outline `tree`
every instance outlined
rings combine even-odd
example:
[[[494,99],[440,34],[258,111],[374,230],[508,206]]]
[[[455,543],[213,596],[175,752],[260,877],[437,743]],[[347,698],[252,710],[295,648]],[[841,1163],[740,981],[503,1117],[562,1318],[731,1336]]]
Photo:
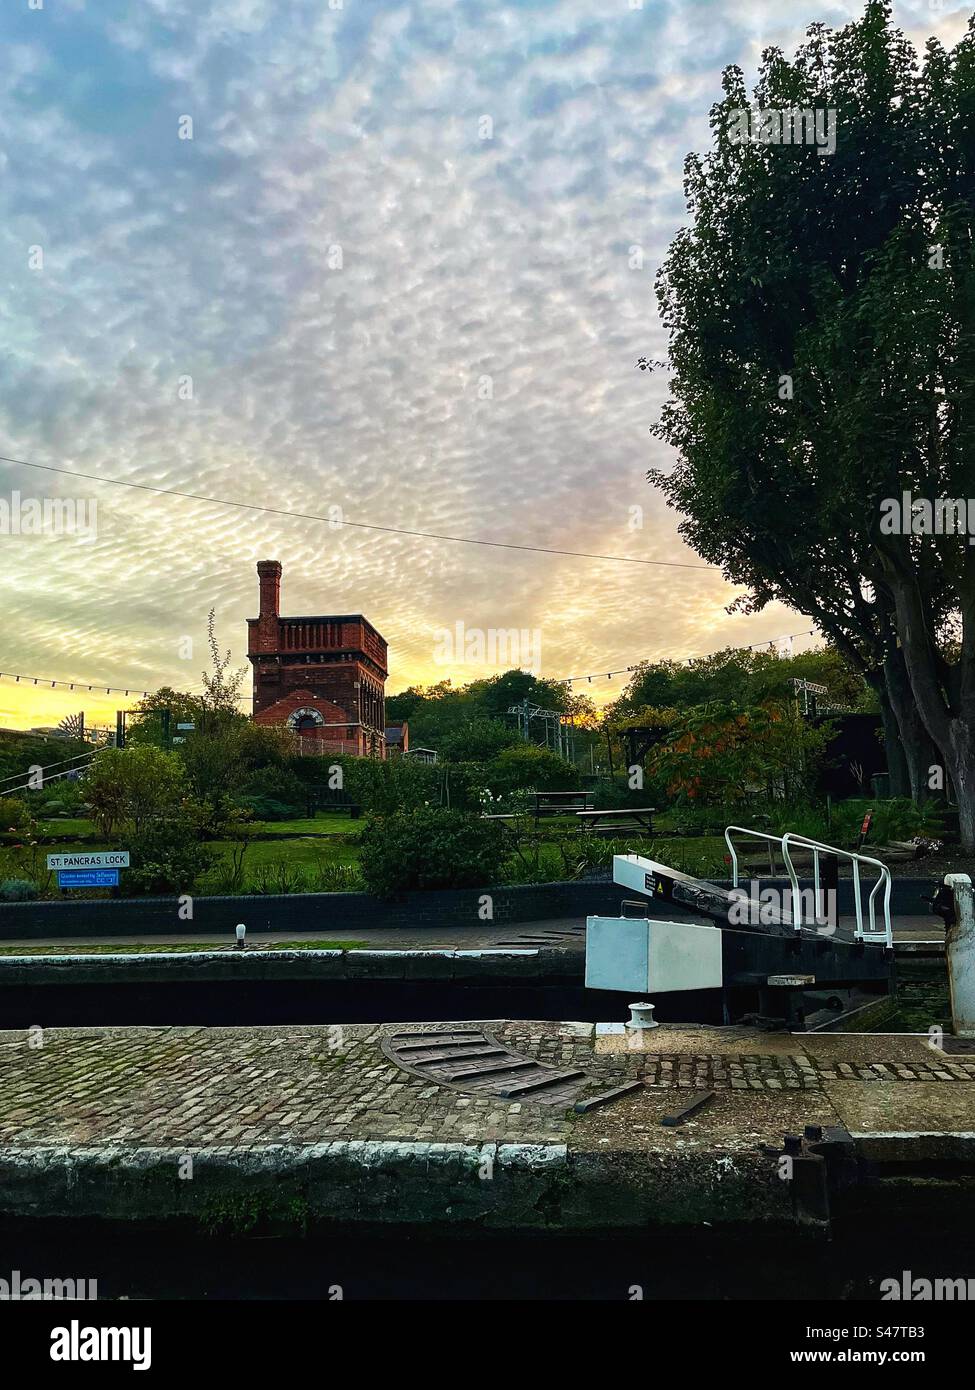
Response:
[[[212,672],[202,672],[203,692],[201,699],[203,729],[209,731],[243,719],[239,706],[242,684],[247,668],[230,671],[231,653],[229,649],[222,655],[215,633],[215,609],[211,608],[208,615],[208,642],[212,663]]]
[[[647,475],[685,516],[680,531],[697,551],[749,591],[737,606],[754,612],[776,598],[807,614],[876,691],[891,742],[898,736],[915,795],[922,795],[933,760],[947,767],[958,799],[963,845],[975,849],[975,550],[957,535],[893,534],[881,528],[888,498],[963,498],[974,494],[973,433],[975,250],[975,21],[951,54],[931,39],[920,71],[911,45],[889,24],[890,4],[869,0],[862,19],[834,33],[816,24],[792,63],[774,48],[764,52],[753,104],[737,67],[724,73],[725,98],[712,109],[713,150],[687,160],[685,186],[693,224],[678,233],[658,276],[658,298],[670,341],[671,396],[655,432],[679,451],[675,470]],[[733,143],[736,113],[753,105],[763,110],[835,111],[836,154],[797,144]]]
[[[139,836],[155,823],[177,816],[187,789],[183,765],[177,756],[149,745],[123,749],[106,748],[95,756],[85,776],[84,785],[86,799],[101,833],[107,837],[119,829]]]
[[[202,721],[202,703],[199,696],[164,686],[140,700],[130,713],[127,723],[126,740],[127,744],[143,744],[150,743],[158,747],[168,747],[179,723],[192,724],[198,729]],[[169,726],[169,739],[166,738],[166,727],[162,715],[168,712]]]
[[[651,773],[664,781],[668,794],[700,804],[711,802],[731,804],[754,800],[756,790],[771,799],[790,800],[810,793],[824,752],[829,730],[809,725],[796,710],[793,701],[767,701],[759,705],[744,706],[734,702],[718,702],[682,713],[668,732],[666,741],[651,753]]]
[[[620,698],[606,709],[606,717],[617,728],[641,722],[632,716],[645,707],[685,709],[712,701],[742,701],[759,702],[768,698],[795,698],[793,680],[804,679],[828,687],[827,703],[851,709],[876,709],[873,695],[860,672],[853,669],[836,648],[824,647],[794,656],[781,656],[774,651],[730,649],[685,663],[670,661],[642,664],[637,668]]]

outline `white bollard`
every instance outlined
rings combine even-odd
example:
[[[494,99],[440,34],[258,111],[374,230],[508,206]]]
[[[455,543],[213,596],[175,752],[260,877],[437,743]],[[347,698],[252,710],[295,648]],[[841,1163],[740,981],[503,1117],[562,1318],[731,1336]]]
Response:
[[[955,922],[947,927],[946,954],[954,1035],[961,1037],[975,1037],[975,894],[970,876],[966,874],[950,874],[945,876],[945,884],[953,894],[955,909]]]
[[[655,1005],[650,1002],[636,1002],[628,1005],[632,1016],[625,1026],[629,1029],[640,1030],[652,1029],[659,1026],[653,1015]]]
[[[235,929],[236,941],[235,949],[245,949],[246,924],[238,924]]]

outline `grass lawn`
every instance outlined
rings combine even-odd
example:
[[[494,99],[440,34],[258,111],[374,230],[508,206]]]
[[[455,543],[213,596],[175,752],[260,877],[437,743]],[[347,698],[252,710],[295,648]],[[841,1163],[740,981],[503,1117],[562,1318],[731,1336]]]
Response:
[[[285,838],[305,834],[327,836],[352,833],[364,825],[363,819],[356,821],[345,815],[329,814],[311,818],[302,818],[280,821],[253,821],[254,832]],[[88,818],[69,818],[65,817],[38,821],[38,829],[41,836],[69,836],[79,841],[90,842],[99,836],[93,823]]]
[[[345,816],[329,814],[278,822],[255,822],[254,829],[272,838],[249,841],[244,860],[245,889],[269,892],[342,890],[356,886],[329,877],[329,870],[358,863],[359,845],[345,841],[364,824]],[[638,853],[699,877],[723,877],[727,869],[724,859],[726,848],[721,835],[655,839],[631,831],[612,838],[613,852]],[[89,820],[64,818],[42,822],[42,834],[71,835],[69,842],[39,847],[42,864],[48,852],[66,853],[125,848],[123,836],[113,836],[110,844],[102,839]],[[573,866],[573,834],[568,834],[564,852],[555,841],[576,828],[570,817],[547,817],[539,828],[543,839],[538,852],[542,879],[559,879],[566,876],[566,863]],[[213,841],[209,846],[220,860],[202,880],[202,893],[228,892],[226,883],[233,845],[228,841]],[[522,881],[519,861],[513,861],[512,879]],[[89,890],[85,897],[108,897],[108,890]],[[124,894],[126,873],[122,870],[122,890]],[[56,887],[49,896],[58,897]]]
[[[350,817],[337,814],[329,814],[316,817],[270,822],[253,822],[255,832],[284,838],[306,834],[321,836],[328,836],[353,833],[361,829],[365,823],[364,818],[355,821]]]
[[[38,831],[41,836],[70,836],[81,841],[86,841],[97,837],[97,831],[94,825],[89,819],[80,817],[66,817],[38,821]]]

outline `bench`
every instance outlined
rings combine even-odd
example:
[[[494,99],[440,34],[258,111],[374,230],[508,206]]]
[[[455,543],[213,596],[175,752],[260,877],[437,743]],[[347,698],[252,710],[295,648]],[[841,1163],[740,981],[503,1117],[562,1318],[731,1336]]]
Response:
[[[536,824],[543,815],[570,815],[582,811],[591,811],[593,804],[592,793],[584,791],[572,792],[536,792],[534,816]]]
[[[308,796],[306,810],[307,819],[314,819],[318,812],[337,812],[347,815],[352,819],[357,819],[361,817],[362,805],[339,797],[333,797],[322,794],[321,789],[316,789]]]

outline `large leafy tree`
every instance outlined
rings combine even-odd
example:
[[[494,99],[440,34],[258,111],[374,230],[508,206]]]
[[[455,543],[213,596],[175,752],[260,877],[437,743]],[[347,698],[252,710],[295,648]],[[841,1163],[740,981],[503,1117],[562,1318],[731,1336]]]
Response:
[[[713,149],[687,160],[685,184],[691,223],[677,235],[658,277],[658,297],[670,340],[671,396],[656,431],[679,452],[674,472],[649,474],[686,518],[680,529],[697,551],[749,591],[741,606],[755,611],[776,598],[807,614],[878,692],[889,729],[898,731],[916,795],[923,789],[931,761],[946,767],[958,798],[963,844],[975,848],[975,549],[957,535],[887,535],[881,528],[884,499],[974,497],[973,422],[975,375],[975,21],[953,52],[930,40],[923,61],[891,23],[888,3],[870,0],[861,19],[834,33],[816,24],[792,62],[775,48],[764,52],[753,100],[737,67],[724,73],[724,99],[712,109]],[[835,111],[836,150],[823,155],[812,145],[734,143],[735,112],[746,108]]]

